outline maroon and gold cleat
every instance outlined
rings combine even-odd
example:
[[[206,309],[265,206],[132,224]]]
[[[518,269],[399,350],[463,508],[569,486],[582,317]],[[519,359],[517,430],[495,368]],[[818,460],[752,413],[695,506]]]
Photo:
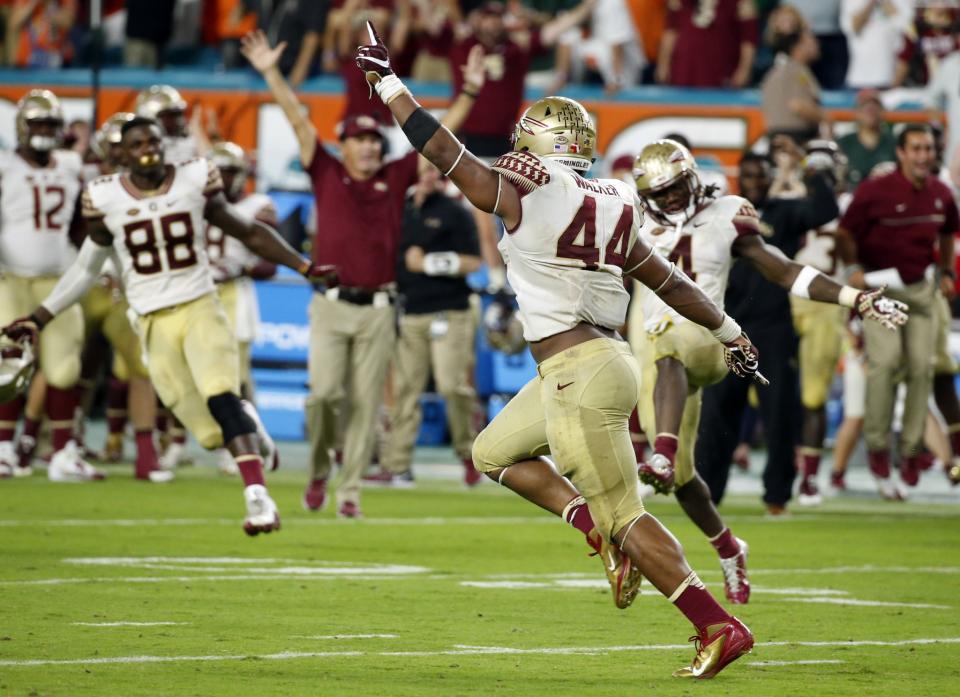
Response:
[[[694,641],[697,652],[690,666],[679,669],[673,673],[673,677],[705,679],[713,678],[724,668],[738,658],[750,652],[754,644],[754,637],[748,628],[737,618],[731,616],[730,620],[708,635],[708,627],[689,640]]]
[[[326,492],[327,478],[313,478],[309,483],[304,493],[302,501],[303,505],[306,510],[315,512],[322,510],[326,503]]]
[[[604,566],[604,570],[611,588],[615,605],[620,609],[625,609],[629,607],[639,593],[643,577],[630,558],[614,544],[606,541],[595,527],[587,536],[587,542],[595,551],[590,556],[597,555],[600,559]]]
[[[663,494],[669,494],[673,491],[675,478],[674,466],[666,456],[655,452],[649,459],[638,465],[638,476],[642,482],[651,486],[657,492]]]

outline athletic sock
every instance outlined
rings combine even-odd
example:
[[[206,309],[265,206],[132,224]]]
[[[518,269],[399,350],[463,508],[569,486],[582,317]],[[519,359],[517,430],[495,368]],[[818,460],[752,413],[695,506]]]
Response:
[[[713,597],[698,578],[695,572],[691,572],[674,593],[669,598],[700,632],[713,625],[728,623],[732,618]]]
[[[37,439],[42,421],[25,417],[23,430],[18,440],[16,449],[18,460],[19,467],[28,467],[31,463],[37,444]]]
[[[589,534],[595,529],[595,525],[584,497],[579,495],[570,500],[563,510],[561,515],[564,521],[583,533],[586,538],[588,543],[595,551],[599,552],[600,548],[600,539],[598,535],[595,539]]]
[[[24,404],[23,396],[19,396],[8,402],[0,404],[0,442],[4,442],[13,441],[17,422],[21,414]]]
[[[653,449],[654,453],[663,455],[668,458],[671,464],[674,464],[678,447],[678,436],[668,433],[658,433],[655,439]]]
[[[878,450],[874,451],[868,451],[868,465],[870,470],[873,475],[881,479],[887,479],[890,475],[890,454],[888,450]]]
[[[800,451],[802,466],[801,475],[804,477],[815,477],[818,473],[822,457],[822,451],[816,448],[802,447]]]
[[[122,433],[127,422],[128,382],[115,378],[110,378],[106,396],[106,414],[109,433],[114,434]]]
[[[711,545],[715,548],[722,559],[728,559],[736,556],[740,553],[741,549],[739,544],[728,527],[726,527],[716,536],[709,539]]]
[[[233,456],[238,467],[245,486],[257,484],[263,485],[265,482],[263,474],[263,461],[260,454],[248,453]]]
[[[52,444],[54,452],[62,450],[70,440],[74,439],[73,424],[74,411],[77,405],[77,392],[74,388],[60,389],[48,385],[46,396],[46,411],[50,423]]]
[[[152,429],[144,429],[135,431],[135,440],[137,452],[135,467],[137,477],[146,476],[151,471],[158,469],[158,458],[154,442],[154,434]]]

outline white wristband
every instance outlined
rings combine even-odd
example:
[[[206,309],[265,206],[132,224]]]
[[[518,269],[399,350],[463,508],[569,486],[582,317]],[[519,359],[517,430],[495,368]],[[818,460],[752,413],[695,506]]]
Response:
[[[434,252],[426,254],[423,258],[423,271],[425,275],[432,276],[454,276],[458,275],[460,268],[460,262],[459,255],[455,252],[450,251],[448,252]]]
[[[722,343],[727,344],[735,340],[741,336],[742,330],[738,323],[725,313],[722,324],[716,329],[712,330],[713,337]]]
[[[862,291],[853,287],[845,285],[840,290],[837,303],[843,307],[854,308],[857,303],[857,299]]]
[[[382,78],[375,84],[375,90],[380,97],[384,104],[388,104],[400,95],[405,93],[409,95],[409,91],[395,74],[391,74]]]
[[[808,299],[810,298],[809,292],[809,288],[813,280],[821,274],[818,270],[810,266],[806,265],[800,271],[790,289],[790,293],[798,297]]]

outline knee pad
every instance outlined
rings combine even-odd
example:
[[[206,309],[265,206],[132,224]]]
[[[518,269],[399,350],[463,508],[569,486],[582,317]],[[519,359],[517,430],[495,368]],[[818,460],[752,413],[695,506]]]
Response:
[[[223,435],[223,442],[228,443],[236,437],[256,433],[256,425],[250,416],[244,412],[239,396],[229,392],[212,396],[206,401],[211,414],[220,427]]]

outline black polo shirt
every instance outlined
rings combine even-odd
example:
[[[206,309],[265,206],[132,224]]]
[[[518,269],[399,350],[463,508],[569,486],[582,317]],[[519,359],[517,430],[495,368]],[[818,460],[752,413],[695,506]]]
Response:
[[[406,268],[405,259],[406,251],[413,246],[422,248],[425,253],[452,251],[462,255],[480,256],[478,236],[473,216],[460,202],[442,193],[435,193],[427,197],[419,209],[414,206],[412,196],[407,199],[403,217],[397,275],[398,290],[405,298],[405,312],[409,314],[424,314],[452,310],[464,310],[468,308],[471,291],[463,277],[430,276],[411,272]]]

